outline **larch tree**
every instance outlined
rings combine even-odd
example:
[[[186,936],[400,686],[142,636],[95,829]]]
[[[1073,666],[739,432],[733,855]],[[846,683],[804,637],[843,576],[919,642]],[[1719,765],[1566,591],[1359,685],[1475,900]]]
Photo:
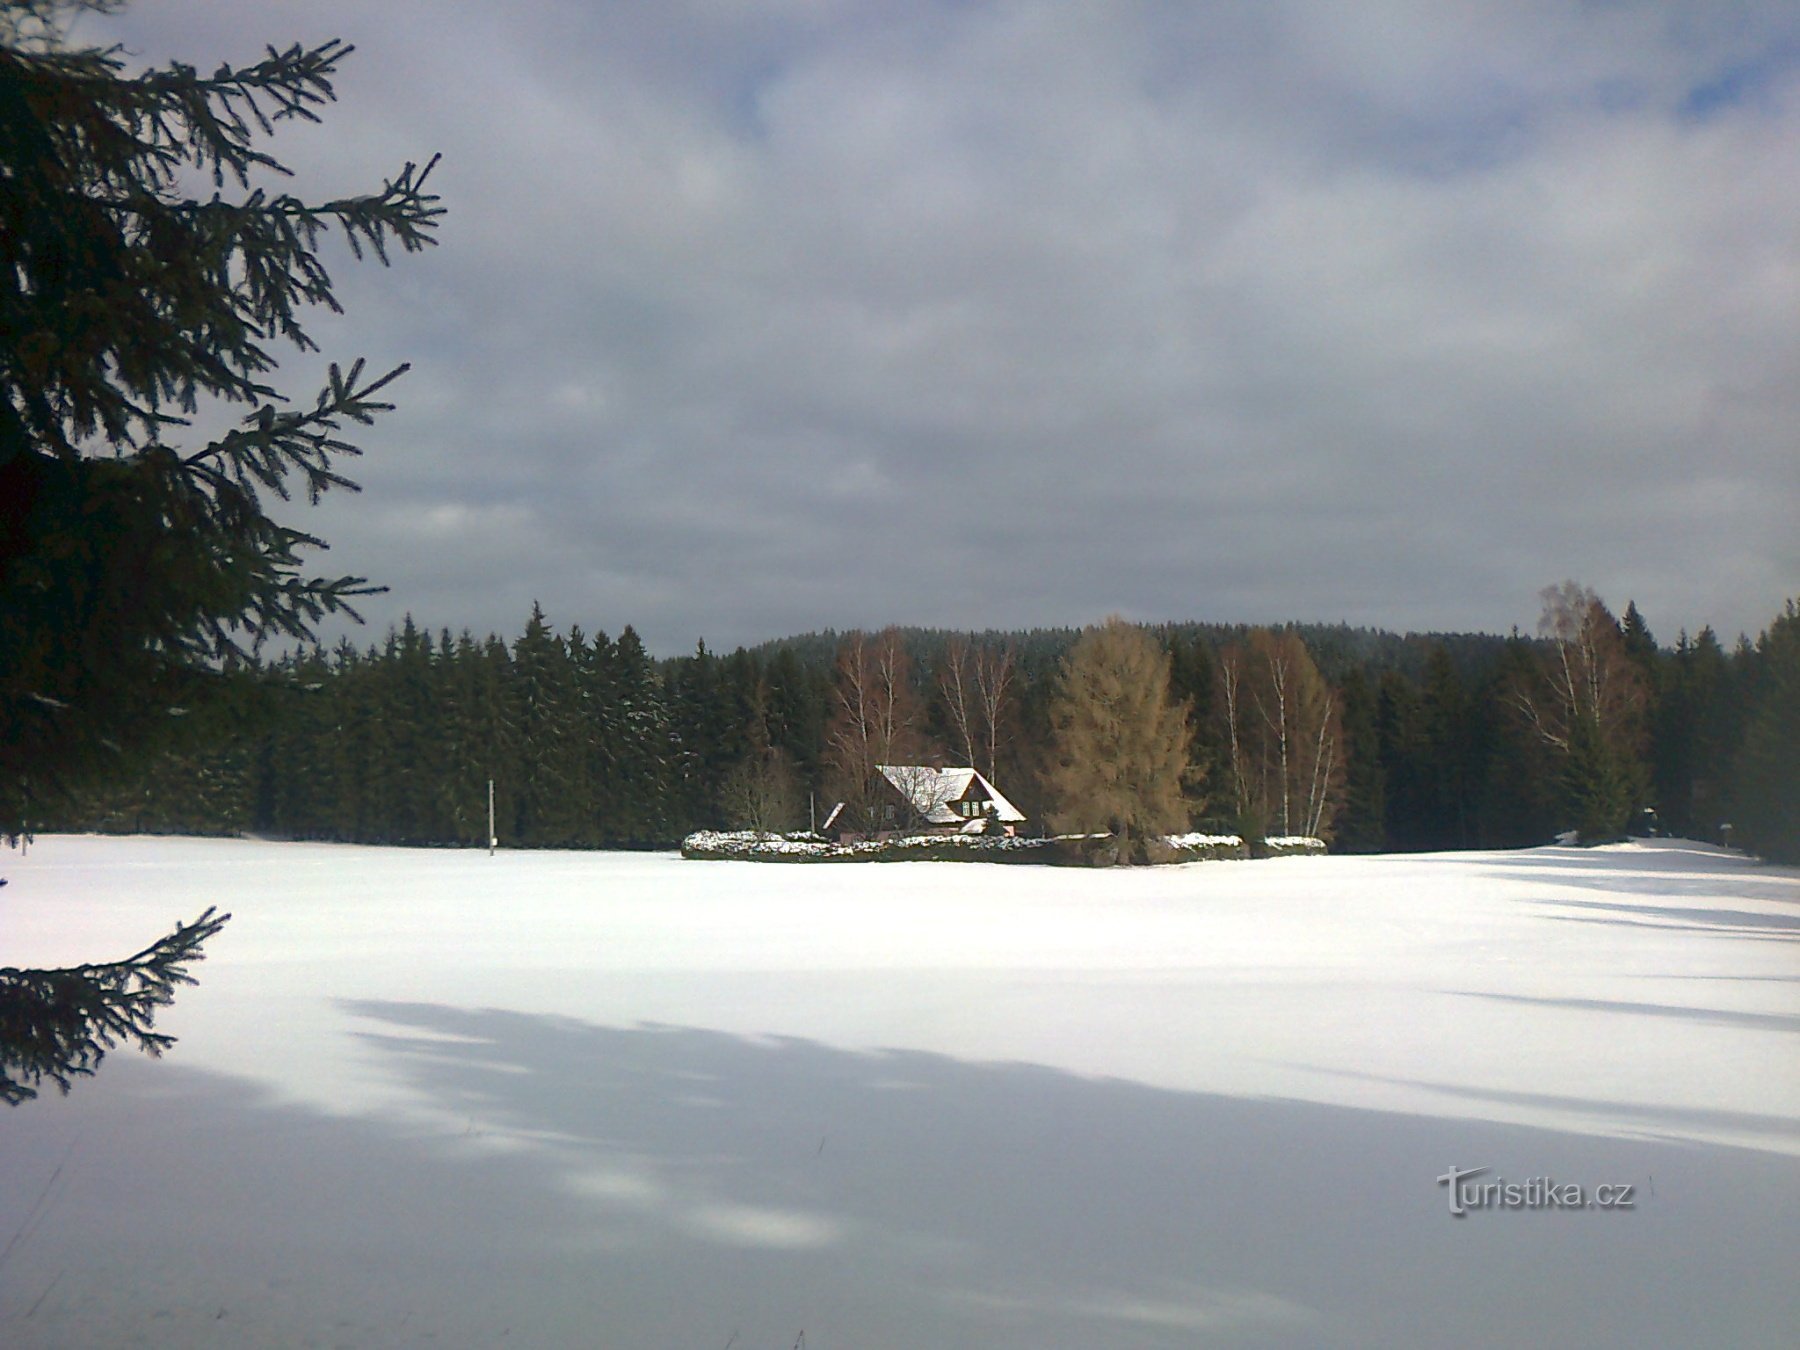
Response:
[[[1211,789],[1223,776],[1221,766],[1223,757],[1216,732],[1217,720],[1214,710],[1218,684],[1213,655],[1203,639],[1171,632],[1164,639],[1170,656],[1171,696],[1188,704],[1188,718],[1191,734],[1188,776],[1190,817],[1202,817],[1212,808]]]
[[[270,52],[260,61],[203,75],[182,63],[129,75],[119,50],[75,49],[63,39],[69,14],[115,4],[0,0],[0,570],[0,834],[21,834],[60,793],[118,772],[129,754],[218,681],[221,672],[268,639],[309,641],[315,624],[370,589],[361,578],[308,576],[302,555],[322,541],[270,515],[271,503],[353,487],[340,465],[358,451],[343,435],[388,407],[381,395],[401,372],[332,367],[323,391],[291,408],[271,384],[279,343],[309,352],[308,309],[339,309],[320,248],[334,235],[359,256],[425,248],[441,212],[423,169],[409,163],[376,192],[314,203],[277,187],[289,171],[260,144],[283,121],[317,121],[350,48],[340,41]],[[18,1069],[6,1099],[90,1066],[108,1038],[159,1048],[147,1022],[223,918],[209,913],[126,962],[54,972],[0,971],[0,1073]],[[242,420],[216,440],[183,443],[194,414],[235,405]],[[196,176],[212,180],[209,197],[188,195]]]
[[[1185,792],[1191,734],[1185,704],[1170,697],[1170,659],[1159,643],[1139,626],[1115,616],[1084,632],[1062,662],[1057,691],[1050,708],[1051,748],[1044,784],[1052,802],[1050,822],[1059,832],[1107,832],[1120,838],[1123,852],[1152,837],[1185,829],[1190,808]]]

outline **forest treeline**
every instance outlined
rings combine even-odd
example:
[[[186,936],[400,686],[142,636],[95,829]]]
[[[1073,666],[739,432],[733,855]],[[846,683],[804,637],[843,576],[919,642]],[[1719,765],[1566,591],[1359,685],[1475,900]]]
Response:
[[[1404,635],[1338,627],[1246,628],[1187,624],[977,634],[922,630],[812,634],[733,651],[653,660],[634,632],[558,631],[536,606],[516,640],[421,630],[409,620],[375,646],[312,650],[219,673],[230,695],[171,710],[159,746],[105,782],[52,803],[37,828],[219,833],[393,844],[485,844],[491,779],[498,840],[510,847],[661,847],[698,828],[805,828],[839,801],[867,810],[874,763],[933,762],[978,766],[1031,818],[1027,829],[1192,829],[1262,835],[1319,833],[1339,852],[1411,851],[1543,844],[1567,829],[1597,840],[1637,828],[1748,845],[1773,857],[1794,858],[1800,746],[1800,617],[1791,601],[1759,639],[1724,647],[1710,628],[1661,646],[1634,604],[1617,621],[1598,597],[1571,583],[1548,590],[1538,636]]]

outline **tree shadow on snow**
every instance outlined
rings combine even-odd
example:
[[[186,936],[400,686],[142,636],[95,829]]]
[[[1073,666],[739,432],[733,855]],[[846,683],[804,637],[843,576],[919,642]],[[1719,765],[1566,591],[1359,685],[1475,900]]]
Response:
[[[393,1028],[373,1035],[415,1088],[453,1111],[565,1140],[575,1174],[599,1162],[608,1179],[590,1187],[632,1243],[676,1245],[710,1297],[735,1285],[742,1306],[763,1306],[771,1289],[799,1289],[842,1306],[841,1343],[911,1345],[1434,1344],[1455,1326],[1459,1343],[1481,1343],[1463,1319],[1485,1306],[1496,1343],[1666,1343],[1676,1325],[1703,1339],[1731,1327],[1735,1343],[1780,1342],[1800,1307],[1778,1254],[1800,1173],[1789,1157],[1300,1103],[1167,1091],[1018,1064],[974,1064],[914,1051],[852,1053],[793,1038],[756,1039],[666,1025],[625,1028],[431,1005],[360,1003],[352,1010]],[[1496,1213],[1455,1221],[1436,1177],[1451,1166],[1489,1166],[1510,1179],[1658,1183],[1658,1196],[1633,1213]],[[1579,1316],[1579,1337],[1555,1330]]]
[[[1595,912],[1595,917],[1552,915],[1547,917],[1566,922],[1585,922],[1699,932],[1732,937],[1789,942],[1800,940],[1800,916],[1731,909],[1559,899],[1550,900],[1534,899],[1533,903]],[[1635,916],[1617,920],[1612,915]]]
[[[1679,1344],[1786,1345],[1800,1308],[1787,1253],[1800,1170],[1790,1156],[1292,1102],[1167,1091],[1020,1064],[974,1064],[916,1051],[850,1052],[799,1039],[745,1037],[674,1026],[609,1027],[550,1017],[422,1004],[351,1003],[381,1061],[455,1129],[337,1116],[276,1102],[236,1081],[167,1065],[134,1065],[22,1122],[0,1159],[0,1214],[24,1216],[25,1233],[0,1260],[0,1340],[10,1346],[121,1343],[118,1335],[77,1335],[99,1289],[139,1302],[137,1328],[181,1345],[487,1345],[758,1348],[917,1347],[1608,1345]],[[1453,1219],[1437,1176],[1451,1166],[1492,1168],[1488,1178],[1636,1185],[1631,1212],[1484,1212]]]
[[[1721,895],[1793,906],[1800,905],[1800,868],[1767,863],[1709,845],[1673,840],[1642,840],[1628,852],[1558,845],[1500,852],[1446,853],[1382,856],[1382,864],[1467,865],[1488,878],[1646,898],[1651,903],[1683,897],[1716,897]],[[1530,897],[1529,903],[1543,903],[1543,897]]]
[[[1793,1033],[1800,1033],[1800,1015],[1668,1004],[1569,997],[1549,997],[1478,991],[1454,991],[1460,996],[1513,1004],[1635,1016],[1669,1018],[1706,1024]]]

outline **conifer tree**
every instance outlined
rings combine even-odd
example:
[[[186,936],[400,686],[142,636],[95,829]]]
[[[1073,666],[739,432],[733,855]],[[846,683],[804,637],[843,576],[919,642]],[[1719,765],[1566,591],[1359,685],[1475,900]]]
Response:
[[[1628,601],[1626,611],[1620,622],[1621,639],[1625,653],[1637,666],[1647,686],[1654,687],[1659,667],[1660,649],[1635,601]]]
[[[1383,673],[1377,695],[1376,720],[1380,763],[1385,795],[1384,830],[1391,847],[1404,851],[1426,850],[1437,846],[1430,829],[1428,751],[1421,694],[1401,672],[1391,670]]]
[[[309,640],[314,623],[371,589],[358,577],[308,577],[302,553],[321,541],[271,515],[269,499],[353,488],[340,463],[358,452],[342,435],[387,408],[380,396],[404,367],[378,375],[332,365],[325,388],[308,404],[289,409],[270,382],[278,342],[310,351],[306,310],[339,308],[318,246],[335,233],[358,255],[424,248],[441,211],[411,163],[376,193],[316,203],[260,184],[288,172],[260,143],[281,119],[316,121],[349,48],[340,42],[275,51],[253,64],[203,75],[181,64],[130,76],[119,51],[69,48],[59,25],[72,6],[45,0],[0,2],[0,448],[0,835],[25,831],[52,801],[109,776],[218,685],[219,668],[271,638]],[[11,1102],[14,1062],[34,1081],[88,1072],[111,1041],[161,1047],[147,1021],[224,918],[207,914],[126,962],[49,972],[0,970],[0,1048]],[[181,432],[197,411],[234,405],[243,419],[220,439],[194,445]],[[211,177],[211,197],[188,196],[194,178]]]
[[[612,837],[617,842],[638,846],[660,843],[669,836],[669,772],[674,746],[670,717],[660,681],[635,629],[627,624],[617,642],[614,668],[616,695],[622,734],[617,768],[620,787]]]
[[[513,823],[518,842],[533,846],[567,846],[579,829],[579,807],[572,796],[585,767],[580,764],[584,739],[576,714],[574,669],[563,641],[552,631],[540,606],[534,603],[525,628],[513,649],[513,672],[519,716],[519,782]]]
[[[1485,765],[1480,795],[1483,842],[1489,846],[1518,847],[1546,844],[1559,830],[1567,828],[1566,817],[1559,815],[1558,751],[1516,712],[1515,692],[1541,678],[1541,654],[1530,641],[1515,633],[1506,643],[1487,686],[1492,723],[1491,751]]]
[[[1757,644],[1745,734],[1735,768],[1735,837],[1771,860],[1800,863],[1800,606],[1792,599]]]
[[[453,639],[447,629],[440,636],[434,685],[440,708],[442,770],[435,784],[433,818],[438,821],[444,843],[487,844],[487,782],[493,775],[483,750],[484,727],[481,720],[479,650],[470,632],[466,628]]]
[[[825,677],[806,669],[792,650],[784,647],[769,660],[762,675],[767,691],[766,717],[771,745],[786,752],[804,786],[818,790],[825,739],[826,710],[828,699]]]
[[[1170,698],[1168,654],[1144,630],[1116,616],[1084,633],[1064,660],[1057,695],[1051,710],[1051,762],[1045,783],[1054,803],[1050,823],[1060,831],[1112,833],[1126,850],[1152,837],[1185,829],[1190,811],[1183,784],[1189,765],[1188,706]]]
[[[621,781],[626,769],[624,713],[619,704],[616,643],[601,629],[585,647],[575,674],[582,695],[585,719],[582,735],[585,779],[591,796],[583,805],[589,836],[602,846],[613,842],[616,821],[628,786]]]
[[[1741,737],[1742,701],[1738,696],[1740,681],[1711,627],[1706,628],[1693,640],[1683,631],[1668,663],[1655,713],[1652,757],[1655,804],[1665,833],[1717,841],[1720,827],[1727,819],[1728,774]]]
[[[1383,768],[1377,718],[1377,700],[1362,670],[1354,667],[1346,675],[1340,687],[1345,748],[1345,798],[1337,820],[1335,845],[1343,852],[1371,853],[1384,851],[1387,846],[1385,825],[1386,803],[1386,777]]]
[[[1446,647],[1437,641],[1428,653],[1421,709],[1426,764],[1424,773],[1429,803],[1427,828],[1433,848],[1468,848],[1472,842],[1470,787],[1476,773],[1469,724],[1468,695]]]
[[[310,351],[306,310],[338,307],[319,246],[335,233],[360,254],[424,248],[441,212],[421,170],[410,163],[376,193],[315,203],[260,185],[288,172],[260,143],[281,119],[316,121],[349,48],[341,42],[289,49],[205,76],[181,64],[130,76],[117,50],[71,49],[59,39],[57,5],[0,4],[0,333],[0,727],[0,830],[19,830],[49,794],[107,772],[176,706],[190,706],[217,663],[271,638],[309,638],[314,623],[369,589],[361,579],[306,576],[302,554],[320,541],[270,515],[270,500],[352,488],[340,465],[357,450],[342,436],[387,407],[380,396],[404,367],[370,376],[360,362],[337,368],[311,403],[289,409],[269,381],[279,342]],[[182,444],[183,420],[206,406],[241,409],[239,426],[207,444]],[[205,200],[186,195],[199,174],[219,189]]]
[[[474,720],[478,730],[479,761],[485,770],[483,777],[493,780],[496,827],[504,831],[506,823],[515,819],[520,780],[520,711],[513,684],[513,662],[506,642],[491,633],[481,644],[476,662]],[[509,839],[503,832],[502,842],[517,842],[516,834]]]

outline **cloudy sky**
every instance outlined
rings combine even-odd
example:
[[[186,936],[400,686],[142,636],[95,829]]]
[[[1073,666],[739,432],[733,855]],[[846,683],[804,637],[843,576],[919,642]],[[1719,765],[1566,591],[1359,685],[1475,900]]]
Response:
[[[408,159],[444,154],[435,181],[450,211],[437,249],[394,266],[337,269],[348,317],[315,326],[330,358],[414,363],[358,469],[365,493],[329,502],[305,522],[334,542],[321,565],[390,584],[368,617],[516,633],[534,597],[559,625],[639,630],[662,655],[830,626],[1008,627],[1128,618],[1346,621],[1398,629],[1532,629],[1541,586],[1574,576],[1621,609],[1633,597],[1665,643],[1683,626],[1758,631],[1800,587],[1800,12],[1792,0],[1121,0],[1093,5],[1056,0],[392,0],[139,0],[118,19],[83,21],[80,38],[122,42],[145,60],[251,61],[265,44],[343,37],[357,44],[326,122],[275,142],[309,196],[372,188]],[[303,394],[318,365],[292,359],[283,383]]]

